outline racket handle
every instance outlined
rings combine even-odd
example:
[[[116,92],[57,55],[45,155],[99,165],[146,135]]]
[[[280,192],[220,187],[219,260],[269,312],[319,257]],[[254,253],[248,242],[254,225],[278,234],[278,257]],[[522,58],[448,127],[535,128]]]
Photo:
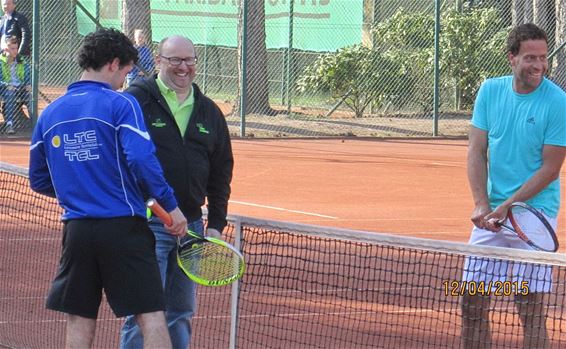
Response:
[[[510,227],[509,226],[505,224],[505,220],[503,219],[501,219],[497,220],[493,218],[488,221],[495,223],[494,224],[497,226],[501,228],[503,228],[512,232],[515,232],[515,230]]]
[[[173,222],[171,217],[169,213],[165,211],[165,209],[154,199],[149,199],[146,203],[147,207],[152,211],[152,213],[159,217],[164,224],[168,226],[171,226]]]

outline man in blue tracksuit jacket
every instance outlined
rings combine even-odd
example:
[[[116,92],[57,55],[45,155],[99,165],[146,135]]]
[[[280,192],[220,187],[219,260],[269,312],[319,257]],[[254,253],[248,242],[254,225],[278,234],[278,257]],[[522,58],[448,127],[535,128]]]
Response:
[[[47,308],[68,313],[66,347],[91,347],[103,289],[110,305],[117,317],[134,315],[150,347],[169,348],[171,344],[164,317],[164,298],[158,266],[154,250],[155,240],[145,218],[146,212],[143,193],[153,196],[172,216],[173,224],[167,227],[171,235],[182,236],[186,231],[186,220],[178,207],[173,191],[165,181],[161,168],[154,154],[155,148],[145,127],[139,104],[129,95],[116,92],[137,59],[137,52],[128,38],[122,33],[113,29],[101,29],[86,36],[79,54],[79,64],[84,70],[80,80],[70,85],[66,94],[47,107],[39,119],[32,137],[29,174],[31,189],[47,196],[56,197],[63,208],[64,235],[60,265],[47,299]]]

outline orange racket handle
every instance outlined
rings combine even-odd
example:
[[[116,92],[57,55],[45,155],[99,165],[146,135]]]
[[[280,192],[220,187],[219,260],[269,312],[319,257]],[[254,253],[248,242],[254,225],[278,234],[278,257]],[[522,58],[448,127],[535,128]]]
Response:
[[[159,217],[164,224],[168,226],[172,226],[172,219],[169,213],[154,199],[149,199],[146,203],[147,207],[152,211],[152,213]]]

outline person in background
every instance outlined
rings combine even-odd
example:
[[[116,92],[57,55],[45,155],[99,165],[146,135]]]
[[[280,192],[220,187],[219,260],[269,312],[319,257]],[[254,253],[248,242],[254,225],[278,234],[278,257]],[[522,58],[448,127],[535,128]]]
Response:
[[[126,86],[130,86],[133,80],[141,76],[145,76],[144,72],[151,76],[154,70],[155,66],[153,56],[151,49],[147,46],[146,37],[142,29],[136,29],[134,32],[134,45],[138,52],[139,61],[128,74],[126,78]],[[139,69],[140,66],[143,70],[143,71]]]
[[[516,27],[509,34],[507,41],[507,55],[513,75],[489,79],[482,84],[476,99],[470,128],[467,165],[469,182],[475,206],[471,218],[474,225],[469,244],[494,246],[532,250],[530,246],[513,234],[502,231],[497,222],[505,220],[511,203],[519,201],[526,202],[541,212],[555,229],[560,202],[560,191],[559,174],[566,155],[566,92],[545,77],[548,70],[548,42],[546,33],[534,24],[528,23]],[[552,273],[549,267],[533,266],[521,269],[513,266],[513,284],[528,283],[527,290],[515,290],[515,302],[524,331],[523,348],[545,348],[549,346],[546,324],[544,297],[550,290]],[[464,348],[489,348],[491,344],[490,321],[489,317],[490,301],[489,296],[465,294],[462,299],[462,314],[463,318],[462,343]],[[497,281],[505,281],[508,266],[505,262],[482,258],[467,257],[465,265],[464,282],[484,283],[486,287]],[[493,275],[495,271],[500,271],[501,275]]]
[[[183,36],[170,36],[159,43],[156,61],[159,73],[154,76],[135,80],[126,92],[132,94],[140,103],[149,132],[157,148],[157,156],[163,168],[167,181],[173,188],[180,207],[189,222],[188,228],[195,232],[219,238],[226,224],[227,209],[234,162],[229,132],[225,118],[218,106],[203,94],[195,83],[197,58],[193,43]],[[188,279],[178,266],[176,260],[177,240],[164,232],[162,223],[156,219],[149,224],[157,240],[156,249],[166,296],[166,317],[174,349],[185,349],[190,345],[191,333],[191,319],[196,309],[196,288],[194,282]],[[128,349],[142,348],[143,344],[139,328],[130,316],[122,327],[121,348]],[[207,199],[208,207],[208,225],[205,233],[201,208]]]
[[[165,181],[160,165],[154,154],[155,148],[145,127],[139,104],[131,95],[116,92],[137,59],[137,52],[128,38],[116,29],[100,29],[85,36],[78,58],[79,65],[83,70],[80,80],[70,85],[66,94],[51,103],[42,113],[33,132],[30,150],[29,180],[32,190],[57,199],[64,210],[62,220],[64,224],[62,250],[60,265],[47,298],[47,309],[68,313],[65,348],[92,348],[97,318],[103,290],[116,317],[133,316],[140,327],[148,348],[170,348],[171,344],[164,316],[165,300],[155,253],[155,239],[147,224],[146,211],[143,193],[151,195],[171,214],[173,223],[165,228],[172,239],[185,234],[187,222],[179,208],[172,189]]]
[[[7,47],[3,54],[0,55],[1,78],[0,85],[0,94],[4,102],[3,109],[5,124],[5,132],[8,134],[14,134],[15,130],[14,126],[15,116],[22,104],[29,105],[29,95],[31,80],[30,67],[24,58],[19,53],[19,40],[15,37],[10,37],[7,41]]]
[[[0,19],[0,48],[3,50],[7,48],[7,39],[11,37],[16,37],[18,40],[20,45],[18,53],[26,58],[30,56],[31,52],[31,37],[32,33],[28,24],[28,21],[25,15],[15,10],[16,8],[16,0],[2,0],[2,9],[4,14]]]

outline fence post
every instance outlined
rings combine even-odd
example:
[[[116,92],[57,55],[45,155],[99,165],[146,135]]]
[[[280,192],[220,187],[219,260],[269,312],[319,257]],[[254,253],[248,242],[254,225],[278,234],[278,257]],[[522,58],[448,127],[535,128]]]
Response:
[[[242,8],[241,40],[240,67],[241,74],[240,89],[240,99],[239,103],[240,121],[240,136],[245,138],[245,120],[247,93],[247,71],[246,67],[247,55],[247,27],[248,23],[247,4],[247,0],[242,0],[241,4]]]
[[[286,65],[287,63],[286,70],[287,74],[286,89],[286,94],[287,110],[289,117],[291,114],[291,110],[292,106],[291,99],[291,86],[292,72],[291,74],[292,66],[293,34],[294,20],[294,0],[290,0],[289,9],[289,29],[288,44],[288,48],[287,52],[288,52],[287,60]]]
[[[239,287],[240,280],[236,280],[231,287],[231,311],[230,330],[230,334],[229,349],[236,349],[237,343],[238,316]],[[242,221],[241,217],[237,217],[234,223],[235,237],[234,246],[237,250],[241,251],[242,234]]]
[[[566,41],[564,42],[556,48],[553,52],[548,55],[547,59],[549,60],[553,58],[556,54],[566,46]]]
[[[29,112],[33,129],[37,123],[38,115],[39,82],[39,67],[40,33],[40,21],[39,0],[33,0],[33,12],[32,35],[32,69],[31,80],[32,94],[29,108]]]
[[[438,136],[438,129],[439,107],[439,97],[440,71],[439,64],[440,54],[439,50],[440,30],[441,29],[440,24],[440,0],[435,0],[435,23],[434,46],[434,81],[433,116],[433,135],[434,137]]]
[[[204,46],[204,54],[203,81],[202,88],[203,94],[207,95],[208,66],[208,45],[205,41]]]

